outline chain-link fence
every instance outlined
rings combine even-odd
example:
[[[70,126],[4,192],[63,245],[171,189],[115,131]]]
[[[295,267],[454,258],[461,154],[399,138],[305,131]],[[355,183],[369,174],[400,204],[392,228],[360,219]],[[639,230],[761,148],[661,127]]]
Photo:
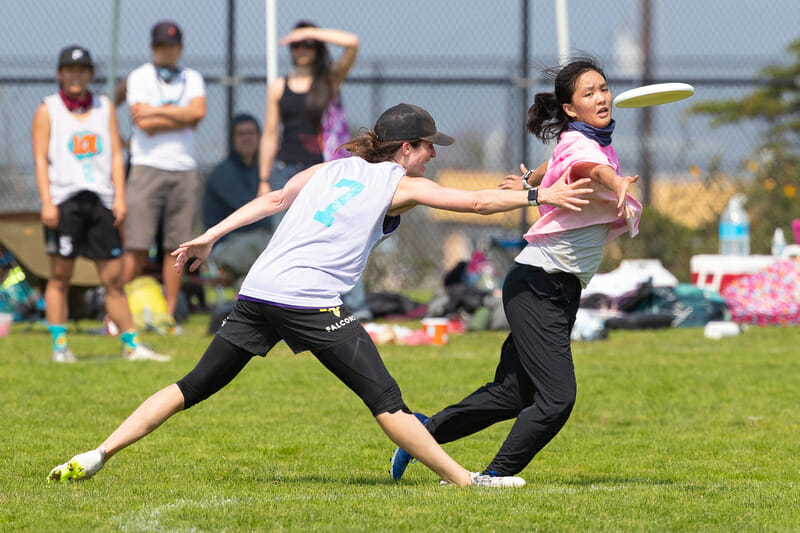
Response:
[[[357,33],[361,39],[359,58],[342,90],[352,130],[371,126],[381,110],[401,101],[419,104],[431,111],[440,129],[458,138],[455,145],[441,149],[429,168],[430,176],[464,188],[493,187],[505,174],[516,172],[521,161],[533,167],[548,158],[553,146],[545,146],[524,132],[525,112],[536,92],[553,90],[542,70],[559,62],[555,3],[551,0],[472,0],[381,2],[291,0],[278,2],[278,35],[285,35],[300,18]],[[784,48],[798,35],[800,13],[795,0],[777,0],[767,9],[746,1],[626,0],[602,3],[574,0],[567,2],[569,49],[595,56],[605,68],[614,94],[646,82],[681,81],[695,85],[695,98],[649,110],[614,110],[617,123],[614,144],[626,174],[640,173],[643,184],[638,191],[653,207],[691,227],[716,219],[731,188],[707,185],[709,175],[734,183],[752,176],[752,159],[762,141],[763,125],[746,123],[711,130],[707,118],[687,112],[695,101],[738,98],[767,81],[758,76],[761,67],[789,62]],[[105,92],[107,76],[121,77],[149,58],[149,29],[159,19],[175,19],[184,29],[184,64],[200,71],[206,79],[208,111],[196,134],[196,152],[202,175],[226,155],[228,116],[245,111],[263,117],[265,84],[265,9],[263,0],[177,0],[167,3],[150,0],[120,0],[118,32],[113,31],[113,2],[34,0],[0,7],[6,35],[0,47],[0,213],[39,210],[30,144],[30,124],[35,108],[45,95],[55,92],[55,63],[59,49],[74,42],[90,48],[97,64],[95,90]],[[442,273],[475,247],[489,248],[493,238],[516,238],[532,219],[532,212],[490,217],[456,217],[419,208],[406,217],[400,235],[379,246],[365,276],[371,290],[436,286]],[[130,134],[130,116],[124,104],[118,111],[123,135]],[[278,70],[281,75],[291,70],[287,51],[281,49]],[[114,73],[110,72],[113,46],[119,50]],[[492,250],[507,260],[510,254]]]

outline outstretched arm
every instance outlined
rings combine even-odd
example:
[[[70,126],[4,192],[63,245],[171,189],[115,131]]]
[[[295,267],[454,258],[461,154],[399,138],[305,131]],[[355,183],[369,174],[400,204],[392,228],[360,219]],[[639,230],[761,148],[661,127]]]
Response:
[[[571,171],[573,176],[587,177],[598,183],[602,184],[616,194],[618,201],[618,216],[626,216],[626,207],[625,202],[629,186],[638,180],[638,175],[632,176],[620,176],[615,172],[613,168],[607,165],[586,162],[576,164],[571,167]]]
[[[418,205],[422,205],[456,212],[472,212],[480,214],[491,214],[529,206],[528,191],[492,189],[473,191],[444,187],[426,178],[412,178],[405,176],[399,183],[388,213],[391,217],[400,214]],[[591,180],[586,178],[570,183],[566,183],[567,172],[558,181],[548,188],[540,188],[538,192],[538,203],[561,207],[580,212],[581,206],[589,202],[581,196],[592,193],[594,189],[587,187]]]
[[[294,201],[299,193],[317,171],[327,163],[319,163],[297,174],[291,178],[284,188],[258,197],[241,207],[230,215],[198,237],[179,246],[171,255],[176,257],[175,267],[178,272],[182,271],[187,261],[192,257],[198,259],[188,267],[193,273],[199,266],[208,256],[214,243],[225,235],[236,229],[258,221],[266,217],[286,210]]]

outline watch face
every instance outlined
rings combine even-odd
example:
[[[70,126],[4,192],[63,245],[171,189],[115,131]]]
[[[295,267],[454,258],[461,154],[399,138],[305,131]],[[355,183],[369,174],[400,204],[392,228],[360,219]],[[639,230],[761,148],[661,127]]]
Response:
[[[522,179],[522,183],[525,189],[529,189],[528,190],[532,188],[530,184],[529,186],[528,180],[531,175],[533,171],[529,170],[523,175]]]

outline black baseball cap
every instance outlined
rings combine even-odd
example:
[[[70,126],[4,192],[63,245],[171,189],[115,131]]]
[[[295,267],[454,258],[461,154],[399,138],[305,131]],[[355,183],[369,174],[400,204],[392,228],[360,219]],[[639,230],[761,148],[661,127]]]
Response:
[[[151,45],[165,45],[182,44],[182,32],[179,26],[173,21],[166,20],[158,22],[154,25],[151,31]]]
[[[66,66],[75,65],[82,65],[94,69],[94,65],[90,54],[88,50],[78,45],[71,45],[62,49],[59,54],[58,65],[59,69]]]
[[[407,141],[419,139],[439,145],[446,146],[453,144],[456,139],[452,137],[437,131],[434,119],[428,112],[421,107],[409,104],[401,103],[385,111],[377,120],[374,127],[374,131],[379,141]]]

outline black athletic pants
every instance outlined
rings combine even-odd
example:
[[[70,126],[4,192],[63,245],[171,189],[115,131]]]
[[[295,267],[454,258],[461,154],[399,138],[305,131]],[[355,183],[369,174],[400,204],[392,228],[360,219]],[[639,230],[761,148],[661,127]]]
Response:
[[[512,429],[496,456],[483,472],[506,476],[519,473],[566,423],[575,402],[576,384],[570,345],[570,336],[579,304],[581,289],[579,280],[574,275],[562,273],[549,274],[539,267],[516,264],[508,274],[503,286],[503,301],[511,332],[504,343],[494,379],[459,402],[440,411],[425,424],[437,442],[443,444],[477,432],[497,422],[517,418]]]

